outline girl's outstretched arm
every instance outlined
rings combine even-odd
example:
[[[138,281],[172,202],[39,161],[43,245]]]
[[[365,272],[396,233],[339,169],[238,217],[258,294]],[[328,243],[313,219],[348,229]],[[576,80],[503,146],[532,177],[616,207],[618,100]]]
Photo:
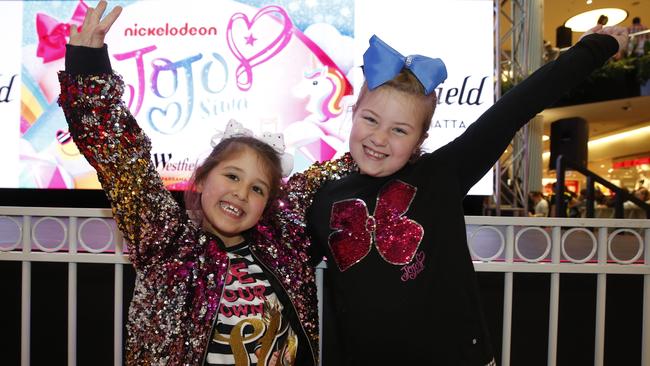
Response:
[[[625,38],[617,33],[613,36],[604,34],[591,34],[585,37],[556,60],[546,64],[504,95],[460,136],[440,150],[445,160],[457,167],[459,184],[464,195],[493,165],[505,149],[518,130],[537,114],[560,98],[564,93],[581,82],[594,70],[599,67],[616,52]],[[608,33],[602,29],[600,33]]]
[[[138,269],[156,262],[165,252],[186,222],[184,213],[164,186],[150,159],[151,144],[121,99],[124,87],[121,77],[110,72],[110,64],[104,41],[105,34],[121,12],[120,7],[114,8],[102,21],[101,17],[106,8],[106,1],[101,1],[96,9],[89,9],[80,33],[75,28],[71,33],[71,41],[66,53],[66,72],[60,72],[61,94],[58,101],[63,109],[72,136],[79,149],[97,172],[99,180],[111,203],[116,222],[130,244],[129,252],[131,260]]]

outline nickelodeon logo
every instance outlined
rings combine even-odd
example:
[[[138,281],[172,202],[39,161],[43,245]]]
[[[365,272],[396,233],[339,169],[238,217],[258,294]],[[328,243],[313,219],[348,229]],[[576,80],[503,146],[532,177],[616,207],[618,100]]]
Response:
[[[124,33],[124,37],[144,37],[151,36],[155,37],[174,36],[217,36],[217,27],[209,27],[201,26],[199,27],[191,26],[186,22],[185,24],[179,27],[167,23],[163,26],[152,27],[148,26],[140,26],[136,23],[131,27],[125,28]]]

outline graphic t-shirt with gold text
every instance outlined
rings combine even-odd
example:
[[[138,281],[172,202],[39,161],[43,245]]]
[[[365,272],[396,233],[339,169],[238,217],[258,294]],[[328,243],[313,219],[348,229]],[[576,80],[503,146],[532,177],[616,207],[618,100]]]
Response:
[[[267,276],[251,254],[249,246],[245,243],[228,249],[230,264],[221,301],[206,360],[206,365],[256,365],[260,366],[293,365],[296,355],[298,338],[288,323],[288,319],[283,314],[283,306],[279,301],[268,280]]]

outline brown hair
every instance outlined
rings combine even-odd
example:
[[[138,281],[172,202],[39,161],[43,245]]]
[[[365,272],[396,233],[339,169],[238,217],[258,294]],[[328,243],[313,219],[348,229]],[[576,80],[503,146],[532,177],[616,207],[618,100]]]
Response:
[[[420,82],[410,70],[403,68],[394,78],[380,86],[375,90],[380,90],[383,88],[389,88],[407,94],[415,99],[414,106],[422,112],[423,116],[421,137],[428,132],[437,103],[437,97],[435,92],[425,96],[425,90]],[[368,91],[367,82],[364,82],[356,102],[353,108],[353,114],[357,107],[367,95]],[[411,161],[415,160],[422,152],[418,146]]]
[[[213,168],[222,162],[242,152],[247,148],[253,150],[261,160],[264,172],[268,176],[270,185],[270,190],[267,203],[267,208],[277,195],[280,185],[282,177],[282,170],[280,158],[274,148],[262,141],[250,136],[237,136],[225,139],[215,146],[207,158],[197,167],[189,181],[188,186],[184,193],[184,200],[186,209],[191,213],[192,220],[199,225],[202,222],[203,216],[201,205],[201,195],[196,189],[197,185],[203,183]]]

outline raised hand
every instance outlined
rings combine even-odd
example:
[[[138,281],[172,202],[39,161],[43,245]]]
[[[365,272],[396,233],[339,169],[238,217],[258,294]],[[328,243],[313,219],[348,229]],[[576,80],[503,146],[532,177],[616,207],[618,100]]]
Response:
[[[111,27],[122,11],[122,7],[118,6],[114,7],[110,13],[101,19],[107,7],[107,1],[101,0],[96,8],[88,8],[80,33],[75,25],[72,24],[69,45],[97,48],[101,48],[104,44],[104,38]]]
[[[619,45],[619,51],[625,51],[626,49],[629,38],[627,29],[623,27],[617,26],[604,27],[601,25],[597,25],[584,33],[581,38],[589,34],[595,33],[606,34],[610,35],[616,39]]]

